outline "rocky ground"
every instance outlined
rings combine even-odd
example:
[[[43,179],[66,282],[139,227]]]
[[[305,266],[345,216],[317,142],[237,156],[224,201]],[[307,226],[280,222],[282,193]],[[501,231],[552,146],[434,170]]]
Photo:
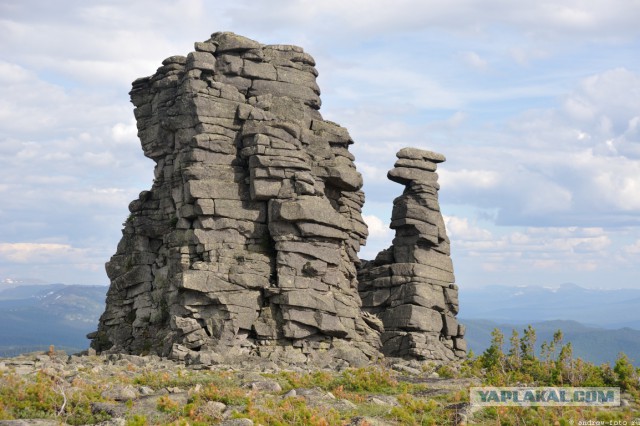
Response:
[[[279,366],[269,361],[245,362],[238,366],[222,365],[204,368],[196,366],[190,367],[154,356],[107,355],[103,356],[69,356],[55,352],[50,354],[36,353],[0,360],[0,425],[21,425],[97,424],[106,425],[189,424],[251,425],[256,424],[313,424],[386,425],[409,424],[458,424],[467,418],[469,405],[464,402],[470,385],[479,383],[476,379],[439,377],[434,364],[400,360],[366,368],[337,371],[321,370],[310,371],[296,366]]]
[[[469,387],[482,385],[482,380],[470,376],[471,371],[464,365],[438,365],[428,362],[386,359],[378,364],[362,368],[314,369],[304,365],[279,365],[263,359],[241,360],[235,365],[187,365],[155,356],[109,355],[67,355],[61,352],[33,353],[0,360],[0,425],[82,425],[87,424],[135,426],[172,424],[177,425],[430,425],[486,424],[497,425],[551,424],[568,425],[590,420],[605,422],[592,424],[629,424],[640,419],[636,393],[623,393],[622,406],[613,408],[573,407],[493,407],[475,410],[469,404]]]

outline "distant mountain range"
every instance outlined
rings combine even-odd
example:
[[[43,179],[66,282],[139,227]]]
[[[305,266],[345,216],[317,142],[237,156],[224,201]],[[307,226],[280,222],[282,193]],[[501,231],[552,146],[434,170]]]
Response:
[[[558,320],[554,321],[532,322],[532,326],[536,332],[536,346],[538,351],[543,341],[549,342],[553,339],[553,335],[558,329],[563,332],[563,344],[571,342],[573,350],[573,356],[596,364],[609,363],[613,365],[619,353],[623,352],[629,356],[636,366],[640,363],[640,330],[624,328],[614,330],[608,329],[589,327],[575,321]],[[491,333],[496,327],[503,333],[505,344],[503,351],[508,353],[509,345],[509,339],[514,329],[522,336],[525,325],[512,323],[506,324],[483,319],[460,319],[467,329],[466,338],[469,347],[477,356],[489,347],[491,340]]]
[[[640,329],[640,289],[621,289],[611,290],[589,289],[573,284],[565,284],[557,288],[540,287],[490,286],[479,289],[460,289],[460,318],[488,319],[500,323],[526,324],[544,321],[565,320],[576,321],[593,327],[615,329],[625,327]]]
[[[551,341],[554,332],[559,329],[563,331],[565,343],[571,340],[575,356],[595,363],[614,362],[619,352],[625,352],[636,364],[640,363],[640,289],[621,289],[611,290],[583,288],[575,284],[565,284],[557,288],[525,286],[490,286],[478,289],[460,289],[460,321],[467,326],[467,339],[469,347],[477,354],[481,353],[489,346],[491,338],[490,333],[495,328],[499,328],[503,333],[507,342],[514,328],[521,334],[527,324],[531,324],[537,331],[538,345],[543,341]]]
[[[93,286],[54,284],[42,285],[18,285],[12,288],[11,283],[3,283],[0,289],[0,356],[11,356],[26,352],[45,349],[52,344],[58,349],[63,349],[70,353],[77,352],[88,348],[89,342],[86,338],[86,334],[96,329],[99,317],[104,310],[107,286]]]
[[[470,348],[479,355],[490,345],[492,329],[500,328],[507,343],[513,329],[519,330],[520,336],[527,323],[536,328],[538,345],[543,341],[550,341],[554,332],[559,329],[563,330],[564,342],[572,341],[574,355],[595,363],[614,362],[619,352],[625,352],[636,364],[640,364],[640,290],[631,289],[615,290],[598,290],[586,289],[569,283],[558,288],[494,286],[479,289],[460,289],[460,321],[467,326],[466,338]],[[71,353],[87,349],[89,344],[85,334],[96,330],[99,317],[104,310],[107,286],[95,286],[54,284],[36,285],[13,282],[0,282],[0,357],[38,350],[45,350],[52,344]]]

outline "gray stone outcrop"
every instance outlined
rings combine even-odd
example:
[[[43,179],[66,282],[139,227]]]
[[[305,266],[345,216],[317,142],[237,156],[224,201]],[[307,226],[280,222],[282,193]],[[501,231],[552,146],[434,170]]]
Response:
[[[398,160],[388,174],[388,179],[406,186],[403,194],[394,200],[390,227],[395,230],[395,237],[391,247],[379,253],[374,262],[362,262],[358,276],[361,299],[365,310],[378,316],[383,321],[384,331],[381,336],[383,353],[388,355],[438,360],[454,360],[465,356],[464,326],[458,323],[455,317],[459,309],[458,288],[455,282],[448,238],[438,202],[437,164],[445,161],[445,156],[433,152],[411,148],[404,148],[397,153]]]
[[[449,309],[451,320],[417,302],[369,304],[375,285],[359,283],[368,304],[363,312],[358,283],[359,247],[366,242],[367,229],[361,214],[364,198],[361,178],[348,147],[354,142],[345,128],[322,118],[314,59],[297,46],[265,45],[231,33],[214,33],[208,41],[195,43],[194,52],[165,59],[154,75],[136,80],[130,93],[144,154],[156,163],[154,184],[129,205],[130,212],[117,251],[105,267],[111,284],[98,330],[90,335],[92,347],[100,351],[138,354],[151,353],[205,365],[250,355],[288,362],[365,364],[377,358],[393,344],[380,342],[384,322],[395,334],[420,324],[410,336],[440,335],[445,323],[452,328],[454,309]],[[393,178],[415,189],[395,207],[392,225],[398,236],[394,248],[394,264],[384,268],[400,268],[405,278],[435,273],[439,284],[454,282],[441,217],[422,221],[411,216],[422,212],[416,205],[429,190],[431,162],[417,155],[415,150],[405,150]],[[377,280],[376,269],[368,267],[360,271],[361,279]],[[425,238],[435,242],[436,249],[423,249]],[[415,298],[431,297],[417,285]],[[430,309],[428,317],[419,317],[423,309]],[[413,286],[401,287],[407,295]]]

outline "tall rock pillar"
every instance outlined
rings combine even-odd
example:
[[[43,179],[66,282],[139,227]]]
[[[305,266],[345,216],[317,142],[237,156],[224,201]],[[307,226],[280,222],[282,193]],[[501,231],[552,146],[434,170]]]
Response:
[[[390,227],[395,230],[395,237],[390,248],[379,253],[373,262],[364,263],[359,272],[360,293],[364,309],[376,315],[382,320],[385,330],[381,337],[383,354],[394,356],[404,356],[435,360],[452,360],[465,357],[464,327],[454,318],[458,311],[458,288],[455,282],[448,238],[438,202],[437,164],[445,161],[445,156],[433,152],[411,148],[404,148],[397,153],[398,160],[388,175],[389,180],[405,185],[404,193],[394,201]]]

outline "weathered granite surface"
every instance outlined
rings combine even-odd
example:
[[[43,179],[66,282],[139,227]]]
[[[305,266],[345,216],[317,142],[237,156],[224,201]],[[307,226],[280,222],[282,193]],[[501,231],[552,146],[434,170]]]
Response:
[[[357,273],[359,247],[366,242],[367,228],[360,213],[364,202],[361,176],[347,147],[353,142],[346,129],[322,118],[314,59],[297,46],[265,45],[231,33],[215,33],[186,56],[167,57],[154,75],[136,80],[130,93],[144,154],[156,162],[154,185],[132,202],[119,247],[105,268],[111,281],[106,307],[97,331],[89,336],[97,351],[157,354],[191,362],[215,363],[250,354],[265,358],[327,365],[337,360],[354,366],[370,362],[385,353],[446,360],[463,354],[464,344],[455,319],[457,300],[446,236],[437,204],[433,159],[425,158],[425,151],[403,149],[389,178],[408,185],[404,195],[396,200],[391,227],[397,230],[391,255],[383,255]],[[381,300],[377,272],[380,268],[406,278],[406,283],[382,286],[401,289],[403,294]],[[419,350],[404,350],[416,340]],[[421,299],[436,297],[431,306]],[[363,312],[359,287],[366,302]]]
[[[374,262],[363,262],[359,270],[359,287],[364,309],[378,316],[383,322],[385,331],[381,335],[383,353],[387,355],[437,360],[453,360],[464,357],[466,353],[466,343],[463,338],[466,329],[455,318],[459,308],[458,288],[455,282],[448,238],[438,202],[437,163],[445,161],[445,156],[433,152],[411,148],[404,148],[397,153],[398,160],[388,174],[388,179],[406,186],[403,194],[394,201],[390,228],[395,229],[395,237],[391,247],[379,253]]]

